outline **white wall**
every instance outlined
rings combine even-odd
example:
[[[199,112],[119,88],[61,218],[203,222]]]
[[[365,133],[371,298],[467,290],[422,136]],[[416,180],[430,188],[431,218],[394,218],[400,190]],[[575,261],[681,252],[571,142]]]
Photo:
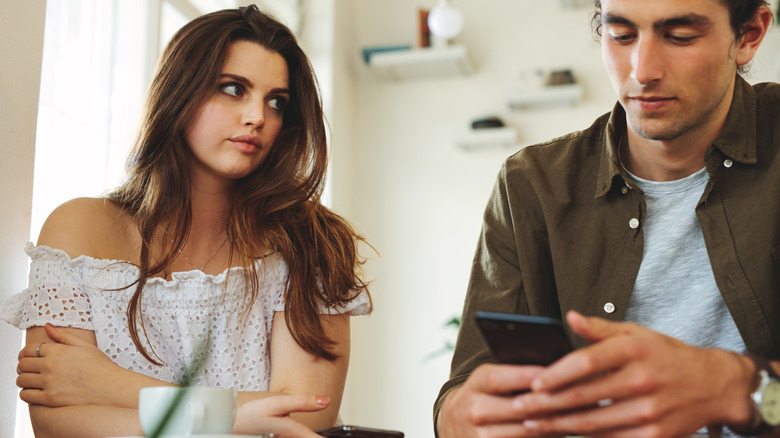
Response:
[[[347,27],[337,19],[352,20],[352,30],[339,40],[351,50],[349,68],[337,82],[352,84],[349,94],[336,93],[335,107],[347,106],[353,111],[351,134],[335,129],[335,137],[351,136],[351,145],[334,142],[334,149],[349,147],[351,181],[334,192],[334,200],[348,199],[350,218],[378,249],[382,258],[369,264],[375,310],[369,318],[353,318],[353,353],[342,415],[346,423],[400,429],[413,438],[432,436],[432,404],[449,371],[449,355],[426,361],[426,356],[442,347],[446,339],[454,339],[454,333],[442,325],[460,312],[484,207],[502,161],[514,151],[505,149],[465,152],[454,147],[453,140],[475,117],[495,113],[517,129],[522,146],[588,127],[596,117],[612,109],[615,98],[590,31],[589,9],[563,9],[559,1],[517,0],[452,1],[465,13],[465,29],[456,41],[467,46],[476,65],[476,74],[463,78],[428,79],[398,83],[377,80],[362,64],[358,53],[363,46],[416,43],[417,7],[434,5],[436,0],[339,0],[352,15],[337,16],[336,28]],[[506,105],[506,97],[523,86],[520,80],[540,68],[545,69],[570,66],[586,93],[582,103],[574,107],[563,106],[512,112]],[[763,49],[766,55],[756,64],[754,80],[777,79],[776,66],[778,47],[776,34]]]
[[[587,9],[562,10],[558,1],[508,0],[454,1],[465,14],[466,26],[456,41],[467,46],[477,69],[472,76],[393,83],[380,80],[364,67],[358,53],[363,46],[416,43],[417,6],[434,6],[435,0],[343,0],[352,6],[354,31],[351,40],[352,89],[354,104],[352,155],[353,184],[342,193],[354,207],[351,218],[381,253],[381,259],[370,263],[375,311],[369,318],[353,318],[353,354],[343,413],[344,422],[403,430],[410,437],[432,437],[432,404],[449,371],[449,354],[426,360],[456,334],[443,323],[460,313],[482,214],[500,164],[514,150],[500,148],[468,152],[456,148],[453,140],[468,128],[472,119],[485,115],[498,115],[519,132],[519,144],[529,144],[588,126],[595,117],[611,109],[613,94],[600,62],[598,46],[591,37]],[[505,100],[523,86],[521,75],[531,76],[535,70],[570,66],[585,88],[586,98],[579,106],[550,107],[534,111],[510,111]]]
[[[27,260],[22,248],[29,237],[35,137],[45,10],[45,0],[26,1],[23,6],[16,0],[0,0],[0,56],[4,66],[0,71],[0,188],[0,278],[0,303],[9,296],[23,289],[26,282]],[[14,424],[18,390],[15,385],[15,370],[16,356],[22,343],[22,333],[9,325],[0,323],[0,437],[12,437],[14,433]]]

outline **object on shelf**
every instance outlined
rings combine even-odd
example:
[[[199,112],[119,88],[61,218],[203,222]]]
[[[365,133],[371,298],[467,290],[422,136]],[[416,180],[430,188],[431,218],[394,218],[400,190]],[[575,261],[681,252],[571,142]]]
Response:
[[[432,42],[434,46],[447,46],[450,40],[459,35],[463,28],[464,22],[463,14],[456,8],[452,6],[448,0],[439,0],[437,5],[430,10],[428,17],[428,26],[432,35]]]
[[[517,134],[514,128],[505,126],[503,127],[473,129],[462,135],[456,141],[456,145],[465,150],[473,150],[497,147],[517,147]]]
[[[555,70],[550,72],[547,77],[545,85],[548,86],[571,85],[576,83],[575,79],[571,70],[567,69],[562,70]]]
[[[439,48],[424,48],[396,51],[377,52],[370,56],[368,64],[371,69],[384,78],[397,81],[417,78],[462,75],[470,74],[474,69],[464,46],[455,45]]]
[[[374,55],[384,53],[391,52],[406,51],[411,50],[411,45],[390,45],[388,46],[383,46],[367,47],[362,50],[363,59],[366,64],[370,64],[371,59]]]
[[[429,47],[431,44],[431,32],[428,23],[429,9],[418,8],[418,47]]]
[[[548,86],[533,90],[526,90],[516,94],[509,99],[509,106],[513,109],[521,109],[538,106],[558,105],[565,104],[574,105],[580,102],[583,97],[583,90],[581,86],[576,84]]]
[[[504,127],[505,125],[503,121],[499,117],[491,116],[487,117],[476,119],[471,123],[471,127],[476,130],[478,129],[495,128]]]

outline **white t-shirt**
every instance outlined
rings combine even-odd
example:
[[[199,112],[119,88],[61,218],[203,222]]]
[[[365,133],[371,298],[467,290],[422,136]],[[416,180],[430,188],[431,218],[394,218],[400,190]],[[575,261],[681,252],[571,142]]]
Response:
[[[676,338],[690,345],[706,348],[718,348],[745,353],[746,347],[743,340],[716,284],[702,232],[696,213],[696,207],[709,179],[705,168],[687,177],[674,181],[658,182],[645,180],[631,176],[645,194],[646,214],[643,220],[644,246],[643,258],[640,267],[624,318]]]

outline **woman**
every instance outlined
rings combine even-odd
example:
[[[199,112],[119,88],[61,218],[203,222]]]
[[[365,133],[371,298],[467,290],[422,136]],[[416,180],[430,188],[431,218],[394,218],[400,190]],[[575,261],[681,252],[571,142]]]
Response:
[[[316,436],[310,431],[336,423],[349,359],[349,314],[368,314],[371,306],[365,283],[360,279],[357,247],[361,239],[345,221],[319,204],[327,158],[322,109],[312,68],[290,30],[252,6],[205,15],[184,26],[173,38],[163,54],[148,95],[144,124],[130,159],[127,181],[105,198],[72,200],[57,208],[44,223],[37,245],[26,248],[31,260],[30,287],[7,302],[0,316],[28,333],[18,364],[20,397],[28,403],[36,436],[111,436],[141,434],[137,412],[138,392],[141,387],[174,384],[191,375],[193,385],[232,387],[240,390],[234,433],[276,433],[285,436]]]

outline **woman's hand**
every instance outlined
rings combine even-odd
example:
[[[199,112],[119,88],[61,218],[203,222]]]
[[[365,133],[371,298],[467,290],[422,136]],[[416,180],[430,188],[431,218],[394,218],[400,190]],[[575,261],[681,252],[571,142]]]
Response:
[[[119,402],[115,386],[106,383],[121,381],[122,375],[127,371],[112,362],[90,339],[92,332],[74,329],[60,328],[47,324],[43,331],[39,326],[28,331],[28,343],[19,353],[17,386],[21,388],[20,398],[29,404],[55,407],[81,405],[104,405],[136,408],[138,399]]]
[[[330,402],[328,397],[303,395],[273,395],[267,397],[246,402],[238,408],[232,433],[246,434],[272,433],[283,438],[321,438],[321,436],[315,433],[308,427],[292,419],[289,415],[294,412],[315,412],[327,408]]]

